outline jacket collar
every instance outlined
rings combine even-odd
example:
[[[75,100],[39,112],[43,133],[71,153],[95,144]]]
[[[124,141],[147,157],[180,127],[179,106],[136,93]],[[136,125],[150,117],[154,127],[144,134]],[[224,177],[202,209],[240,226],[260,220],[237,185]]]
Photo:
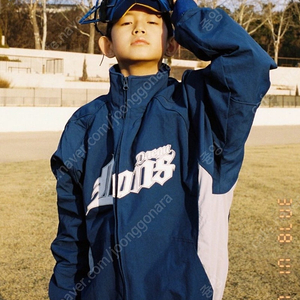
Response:
[[[149,102],[158,92],[167,87],[168,83],[169,74],[170,68],[166,64],[162,64],[159,70],[156,74],[143,76],[131,76],[125,77],[119,70],[118,64],[110,68],[110,89],[109,93],[112,106],[116,108],[120,108],[125,105],[131,109],[137,110],[144,111],[146,107]]]

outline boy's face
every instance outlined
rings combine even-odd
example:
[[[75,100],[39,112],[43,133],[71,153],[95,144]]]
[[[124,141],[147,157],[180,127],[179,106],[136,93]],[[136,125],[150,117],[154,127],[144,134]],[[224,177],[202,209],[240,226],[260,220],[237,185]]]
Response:
[[[131,75],[138,75],[155,74],[158,70],[161,64],[163,56],[169,47],[168,32],[162,17],[146,7],[136,5],[123,16],[113,25],[111,35],[111,40],[106,39],[108,49],[105,54],[110,57],[116,56],[122,73],[126,76]],[[139,72],[132,72],[133,69],[137,71]],[[101,42],[99,42],[101,49],[103,50],[101,46]]]

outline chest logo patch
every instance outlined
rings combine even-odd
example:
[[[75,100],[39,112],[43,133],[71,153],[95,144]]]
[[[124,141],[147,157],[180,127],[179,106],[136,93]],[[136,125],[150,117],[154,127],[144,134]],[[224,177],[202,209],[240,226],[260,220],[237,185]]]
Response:
[[[91,202],[88,206],[87,214],[92,209],[99,206],[108,205],[113,205],[113,197],[115,197],[116,185],[117,183],[117,198],[122,198],[131,193],[135,193],[138,194],[142,188],[150,189],[156,182],[162,186],[173,177],[176,165],[172,163],[176,155],[175,149],[174,151],[171,145],[167,145],[146,152],[142,151],[136,155],[136,163],[133,171],[129,171],[127,170],[120,173],[116,176],[116,174],[112,174],[114,159],[111,160],[106,166],[102,168],[101,176],[95,181],[91,198]]]

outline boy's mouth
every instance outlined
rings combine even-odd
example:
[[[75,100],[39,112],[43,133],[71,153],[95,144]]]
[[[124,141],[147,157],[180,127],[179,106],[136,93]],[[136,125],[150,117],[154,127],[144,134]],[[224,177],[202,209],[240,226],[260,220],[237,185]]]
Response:
[[[137,38],[130,44],[133,45],[149,45],[149,44],[146,39],[142,38]]]

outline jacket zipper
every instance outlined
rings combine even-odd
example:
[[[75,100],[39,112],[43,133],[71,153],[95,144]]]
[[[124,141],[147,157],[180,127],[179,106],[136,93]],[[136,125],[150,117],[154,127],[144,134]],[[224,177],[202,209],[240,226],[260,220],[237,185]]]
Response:
[[[126,117],[127,111],[127,91],[129,88],[128,83],[128,79],[127,77],[123,77],[123,89],[125,92],[125,105],[126,109],[124,113],[123,111],[123,119],[127,118]],[[122,133],[123,135],[123,132]]]
[[[114,190],[115,196],[114,210],[115,218],[115,245],[118,245],[119,241],[118,226],[118,183],[119,165],[120,155],[122,142],[123,138],[125,122],[126,117],[127,105],[127,91],[129,88],[128,83],[128,79],[127,77],[123,77],[123,82],[124,97],[126,109],[123,113],[122,117],[123,121],[123,126],[121,130],[120,136],[117,147],[116,159],[115,164],[116,162],[115,171],[115,192]],[[123,295],[123,299],[125,300],[127,299],[126,290],[126,285],[125,278],[123,270],[122,260],[121,256],[121,252],[120,251],[118,259],[118,263],[122,280],[124,288]]]

